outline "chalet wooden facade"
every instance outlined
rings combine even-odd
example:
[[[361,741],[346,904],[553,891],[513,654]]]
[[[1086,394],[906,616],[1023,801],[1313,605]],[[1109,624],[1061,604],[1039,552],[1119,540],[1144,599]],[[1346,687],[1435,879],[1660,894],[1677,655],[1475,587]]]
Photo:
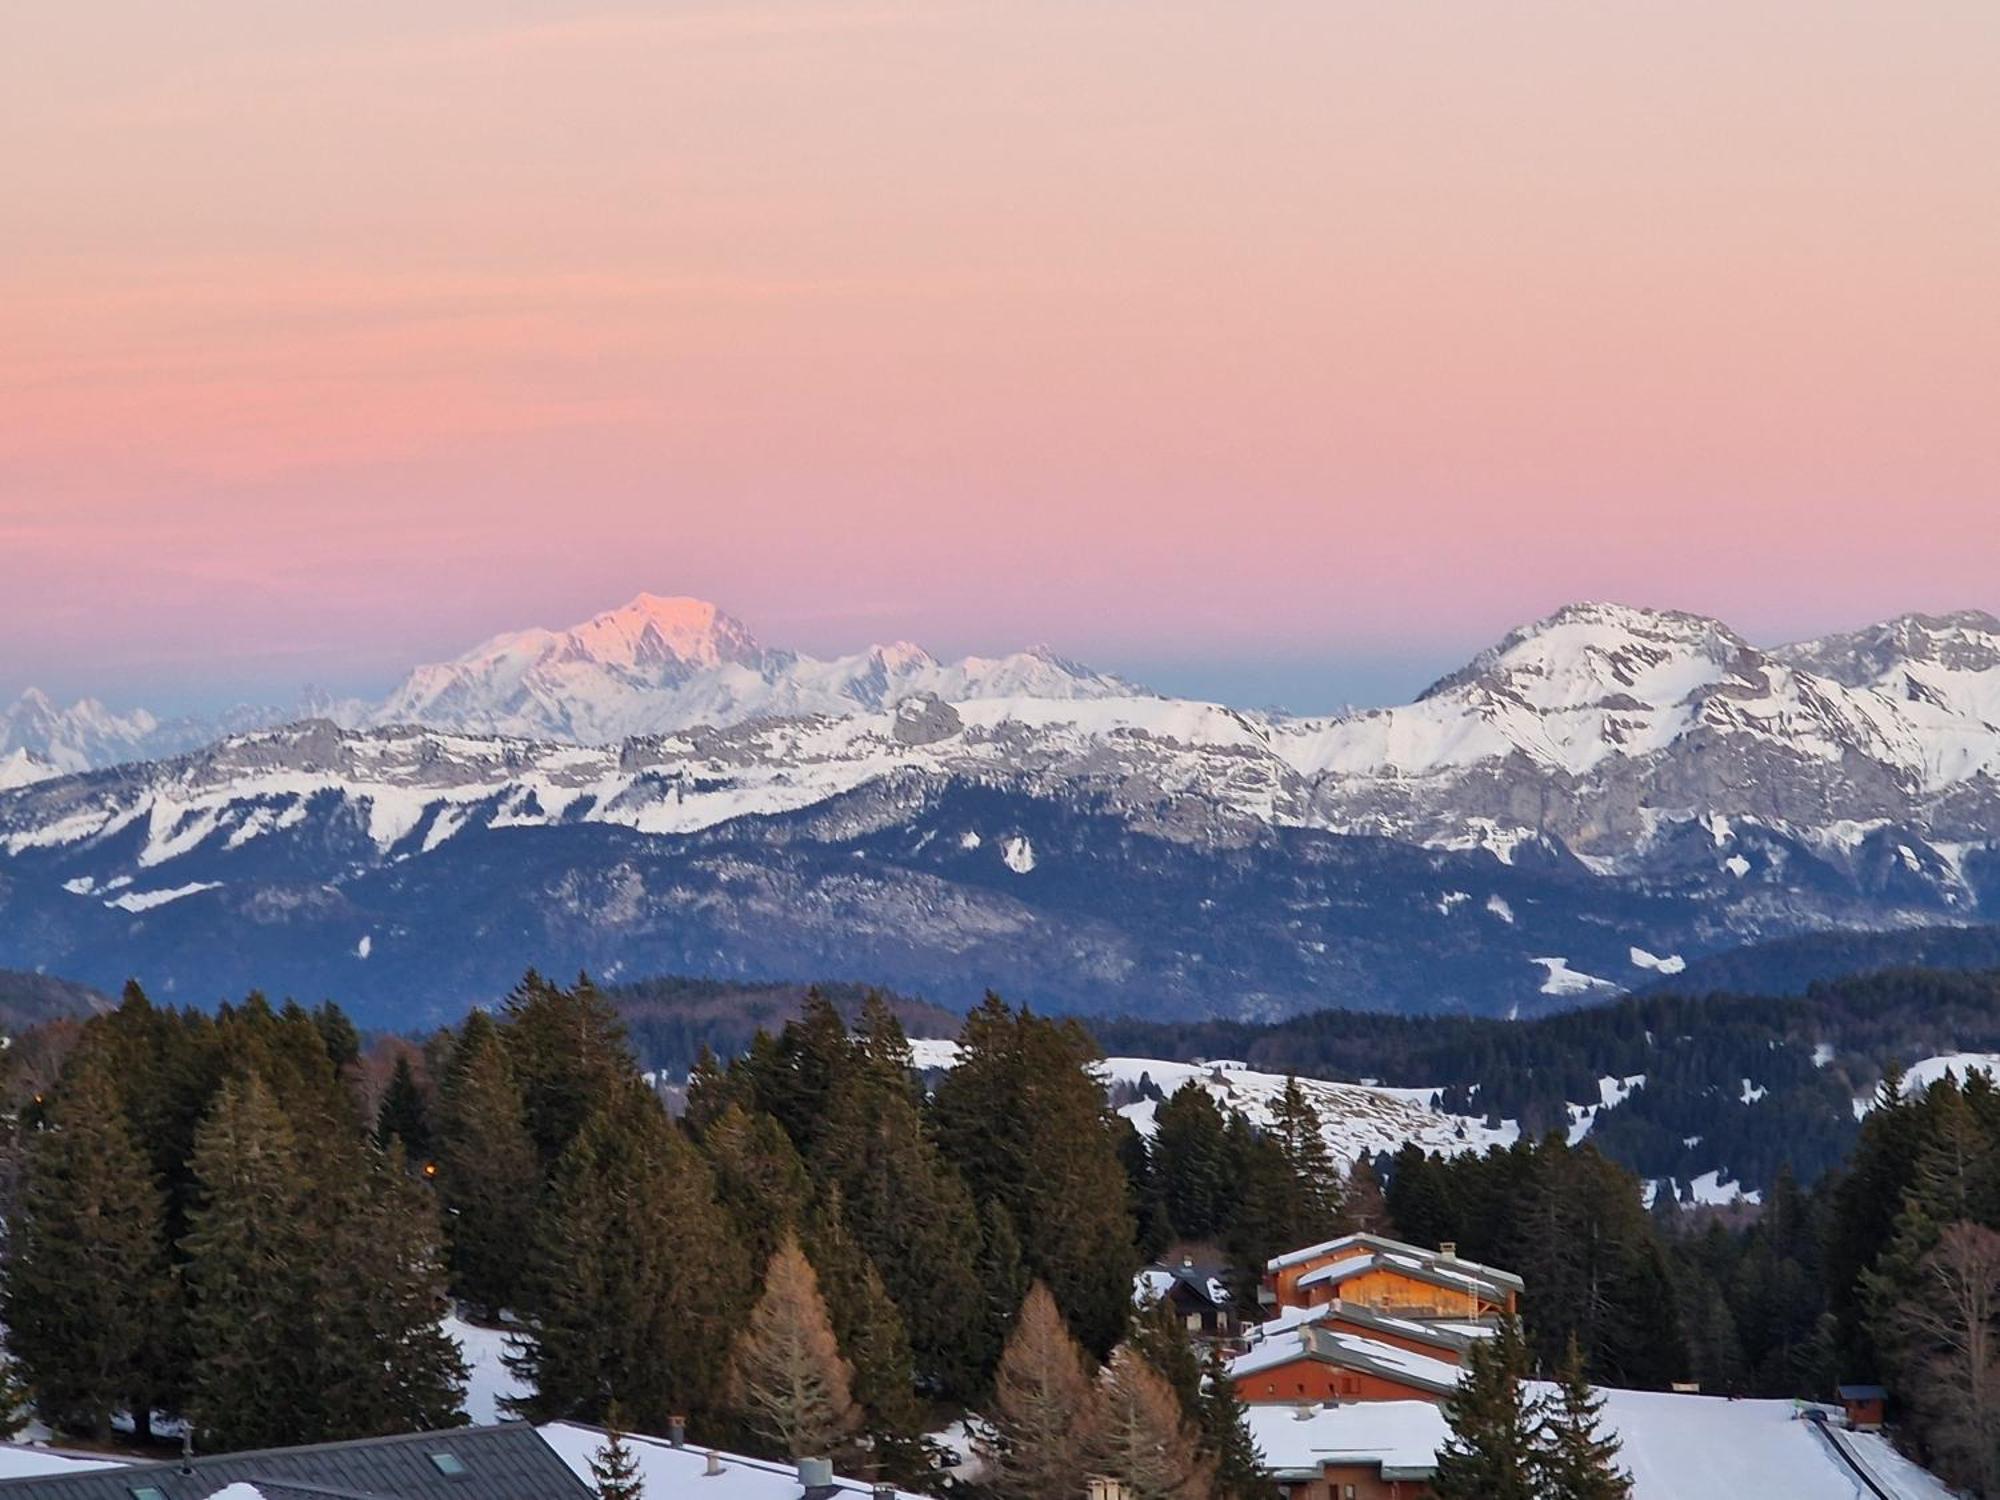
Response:
[[[1369,1234],[1354,1234],[1280,1256],[1268,1263],[1261,1299],[1278,1308],[1312,1307],[1339,1301],[1389,1315],[1420,1320],[1447,1319],[1481,1320],[1514,1314],[1523,1284],[1514,1274],[1459,1258],[1450,1244],[1434,1251]]]

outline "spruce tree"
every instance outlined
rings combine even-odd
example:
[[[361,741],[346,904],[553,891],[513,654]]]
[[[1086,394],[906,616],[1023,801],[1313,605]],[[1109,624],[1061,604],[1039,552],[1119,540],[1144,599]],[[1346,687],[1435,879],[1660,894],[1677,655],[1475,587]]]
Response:
[[[201,1195],[186,1238],[190,1338],[195,1352],[187,1411],[205,1447],[221,1449],[269,1447],[319,1439],[323,1434],[318,1403],[319,1375],[310,1280],[315,1254],[307,1212],[309,1188],[290,1125],[263,1080],[253,1073],[227,1083],[197,1135],[192,1164]]]
[[[1431,1492],[1435,1500],[1540,1500],[1538,1440],[1533,1411],[1522,1386],[1527,1356],[1517,1322],[1508,1318],[1494,1337],[1478,1340],[1469,1351],[1461,1383],[1443,1405],[1451,1436],[1439,1452]]]
[[[418,1086],[407,1054],[399,1053],[378,1111],[375,1132],[376,1144],[386,1149],[392,1141],[400,1141],[407,1157],[421,1163],[430,1157],[432,1148],[428,1114],[422,1093]]]
[[[619,1409],[614,1403],[606,1416],[605,1442],[590,1456],[588,1463],[593,1481],[592,1488],[598,1500],[642,1500],[644,1488],[638,1460],[625,1440]]]
[[[142,1375],[167,1310],[166,1249],[162,1236],[163,1199],[132,1136],[111,1079],[102,1062],[87,1049],[78,1054],[47,1107],[47,1125],[30,1138],[5,1272],[4,1315],[10,1350],[42,1414],[53,1426],[108,1440],[113,1411],[143,1405]]]
[[[1340,1233],[1345,1226],[1343,1215],[1345,1171],[1337,1167],[1324,1139],[1322,1117],[1295,1075],[1287,1075],[1282,1093],[1273,1108],[1271,1131],[1294,1180],[1296,1195],[1292,1232],[1296,1245],[1315,1243]]]
[[[636,1072],[622,1022],[608,1000],[583,976],[567,991],[531,970],[504,1003],[502,1032],[523,1098],[525,1122],[545,1168],[551,1168],[592,1115],[619,1091]]]
[[[874,1471],[900,1483],[917,1483],[933,1477],[931,1459],[922,1440],[922,1415],[915,1393],[914,1360],[903,1319],[872,1259],[847,1229],[837,1186],[832,1185],[807,1220],[804,1246],[817,1274],[840,1350],[852,1368],[852,1395],[863,1411],[861,1433]]]
[[[768,1263],[762,1292],[731,1349],[727,1382],[728,1403],[749,1428],[791,1458],[830,1457],[860,1426],[863,1414],[852,1398],[852,1369],[840,1351],[815,1273],[794,1236],[787,1232]]]
[[[662,1430],[674,1414],[708,1412],[717,1406],[730,1336],[747,1301],[742,1256],[715,1196],[707,1164],[673,1126],[643,1083],[633,1077],[587,1121],[556,1164],[539,1227],[532,1288],[536,1319],[527,1340],[508,1362],[534,1391],[512,1405],[536,1420],[601,1420],[616,1399],[639,1426]]]
[[[701,1136],[701,1148],[714,1171],[718,1200],[731,1219],[737,1239],[754,1264],[765,1264],[786,1234],[795,1231],[812,1198],[812,1182],[788,1136],[773,1117],[759,1110],[754,1114],[731,1102],[712,1120]]]
[[[1090,1366],[1047,1288],[1036,1282],[1029,1291],[998,1368],[984,1434],[975,1439],[975,1450],[986,1466],[988,1487],[1002,1500],[1072,1500],[1082,1492],[1094,1460],[1097,1425],[1097,1391]]]
[[[446,1210],[452,1285],[457,1294],[491,1320],[507,1308],[524,1308],[528,1257],[523,1240],[531,1235],[541,1174],[535,1147],[526,1129],[523,1100],[498,1029],[484,1012],[476,1011],[466,1021],[439,1089],[436,1138],[439,1167],[438,1187]]]
[[[1603,1398],[1585,1378],[1581,1346],[1571,1335],[1552,1396],[1543,1403],[1537,1460],[1540,1500],[1631,1500],[1632,1480],[1617,1465],[1620,1441],[1602,1430]]]
[[[1223,1117],[1206,1088],[1185,1084],[1157,1107],[1154,1153],[1165,1209],[1177,1236],[1201,1240],[1214,1237],[1229,1218],[1234,1199],[1227,1145],[1227,1128]]]
[[[1107,1350],[1124,1332],[1136,1262],[1136,1232],[1111,1116],[1092,1066],[1098,1048],[1075,1022],[1056,1023],[1010,1007],[991,994],[966,1020],[959,1064],[936,1088],[933,1114],[939,1140],[979,1200],[997,1199],[1012,1215],[1030,1271],[1046,1284],[1088,1349]]]
[[[1203,1449],[1214,1460],[1214,1491],[1225,1500],[1275,1500],[1279,1489],[1268,1475],[1262,1454],[1248,1426],[1246,1409],[1238,1396],[1228,1365],[1218,1348],[1210,1348],[1200,1407]]]

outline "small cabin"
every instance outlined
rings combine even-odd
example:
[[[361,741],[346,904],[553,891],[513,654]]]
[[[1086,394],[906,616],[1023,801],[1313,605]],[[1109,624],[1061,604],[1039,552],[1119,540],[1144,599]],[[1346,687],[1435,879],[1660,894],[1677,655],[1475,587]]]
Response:
[[[1837,1394],[1844,1410],[1846,1426],[1851,1430],[1865,1432],[1879,1432],[1884,1424],[1887,1393],[1883,1386],[1870,1384],[1847,1384],[1837,1387]]]

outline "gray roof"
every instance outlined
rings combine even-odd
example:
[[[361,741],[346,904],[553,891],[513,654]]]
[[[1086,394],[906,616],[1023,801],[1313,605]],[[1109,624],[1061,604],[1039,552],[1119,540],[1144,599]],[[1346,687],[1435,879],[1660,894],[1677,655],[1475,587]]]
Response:
[[[8,1500],[132,1500],[136,1489],[150,1486],[170,1500],[204,1500],[233,1483],[249,1483],[270,1500],[521,1500],[578,1500],[592,1493],[529,1423],[510,1423],[261,1451],[195,1457],[186,1473],[180,1460],[0,1480],[0,1496]],[[464,1474],[447,1475],[432,1462],[432,1454],[452,1454],[465,1468]]]

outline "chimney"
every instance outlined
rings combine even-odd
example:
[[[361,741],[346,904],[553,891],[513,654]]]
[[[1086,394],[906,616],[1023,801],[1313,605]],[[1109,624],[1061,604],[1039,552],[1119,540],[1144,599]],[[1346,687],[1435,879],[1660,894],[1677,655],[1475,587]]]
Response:
[[[686,1432],[686,1416],[677,1414],[670,1417],[668,1432],[668,1436],[671,1446],[678,1449],[684,1447]]]
[[[1456,1260],[1457,1256],[1456,1241],[1442,1241],[1439,1247],[1439,1255],[1441,1259],[1448,1261]]]
[[[833,1480],[832,1462],[825,1458],[801,1458],[797,1465],[797,1480],[808,1495],[831,1487]]]
[[[1192,1270],[1194,1263],[1191,1256],[1184,1254],[1181,1260],[1181,1265],[1183,1269]]]
[[[1091,1476],[1087,1482],[1087,1500],[1124,1500],[1125,1488],[1122,1481],[1115,1478],[1100,1476]]]
[[[878,1481],[871,1486],[871,1500],[897,1500],[897,1491],[893,1485]]]
[[[181,1453],[180,1474],[184,1476],[193,1475],[193,1450],[192,1423],[183,1427]]]
[[[1314,1403],[1310,1401],[1300,1401],[1295,1411],[1295,1420],[1302,1421],[1309,1421],[1314,1417],[1316,1410]]]
[[[714,1450],[708,1450],[705,1455],[705,1462],[704,1475],[709,1477],[721,1475],[723,1471],[723,1465],[720,1453]]]

